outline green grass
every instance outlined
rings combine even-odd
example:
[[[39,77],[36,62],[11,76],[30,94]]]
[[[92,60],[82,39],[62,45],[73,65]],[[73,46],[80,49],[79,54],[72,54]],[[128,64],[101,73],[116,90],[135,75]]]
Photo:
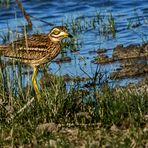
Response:
[[[2,6],[9,7],[10,3],[10,0],[0,0],[0,6]]]
[[[81,18],[82,17],[78,18],[80,17],[77,18],[73,17],[69,19],[62,21],[63,23],[63,25],[65,25],[71,29],[73,35],[77,36],[78,34],[82,33],[91,29],[92,30],[97,30],[99,35],[102,36],[104,36],[106,38],[110,36],[111,34],[114,39],[116,34],[117,28],[117,26],[116,25],[114,15],[113,17],[112,13],[106,14],[106,15],[100,12],[96,12],[92,18],[90,19],[86,17],[85,16]]]
[[[9,93],[9,94],[3,91],[4,89],[1,83],[1,95],[0,116],[1,114],[0,123],[0,141],[1,147],[22,146],[30,146],[49,147],[49,145],[53,145],[65,147],[73,147],[83,145],[86,147],[96,147],[99,143],[100,147],[106,146],[117,147],[129,147],[133,145],[136,147],[142,147],[146,146],[148,135],[147,127],[148,119],[148,99],[146,91],[140,94],[131,91],[122,88],[120,92],[110,88],[106,85],[100,90],[96,88],[96,91],[89,91],[93,88],[85,88],[82,90],[74,86],[67,90],[63,77],[45,74],[49,81],[45,83],[44,78],[41,83],[42,89],[42,97],[39,102],[35,97],[33,93],[28,96],[24,93],[16,96],[13,92]],[[54,128],[51,127],[50,123],[54,123]],[[46,124],[48,128],[43,128]]]

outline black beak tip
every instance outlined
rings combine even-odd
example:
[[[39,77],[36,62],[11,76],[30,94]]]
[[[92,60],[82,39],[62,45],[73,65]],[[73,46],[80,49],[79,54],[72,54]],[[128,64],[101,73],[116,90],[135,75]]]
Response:
[[[72,38],[74,37],[70,34],[69,33],[68,37]]]

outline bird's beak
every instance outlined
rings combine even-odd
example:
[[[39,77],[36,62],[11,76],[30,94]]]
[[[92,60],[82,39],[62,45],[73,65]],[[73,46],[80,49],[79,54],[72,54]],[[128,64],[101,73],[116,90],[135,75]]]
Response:
[[[73,36],[72,35],[65,32],[64,33],[63,35],[66,39],[68,37],[72,38]]]
[[[68,34],[68,37],[72,38],[74,37],[70,34]]]

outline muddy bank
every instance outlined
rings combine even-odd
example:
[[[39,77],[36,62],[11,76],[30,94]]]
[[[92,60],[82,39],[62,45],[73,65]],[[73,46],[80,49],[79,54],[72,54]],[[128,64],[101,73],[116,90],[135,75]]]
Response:
[[[144,63],[146,64],[141,63],[143,64],[136,64],[138,63],[132,64],[134,63],[129,63],[128,65],[122,64],[120,69],[116,69],[118,70],[112,72],[110,75],[110,79],[116,79],[130,77],[143,76],[145,77],[148,73],[148,64]]]
[[[130,59],[135,58],[140,59],[138,58],[142,59],[140,58],[147,58],[148,60],[148,44],[145,44],[141,46],[137,45],[130,45],[126,47],[123,47],[123,45],[119,45],[114,49],[113,54],[113,59],[117,60]]]
[[[133,93],[138,95],[139,94],[147,93],[148,95],[148,76],[146,76],[142,81],[136,84],[132,83],[131,83],[126,86],[119,87],[115,88],[115,93],[118,95],[121,91],[121,93],[124,92],[125,94],[125,92],[129,93]]]
[[[92,61],[93,63],[98,64],[108,64],[110,62],[121,61],[119,60],[123,61],[121,60],[136,59],[143,59],[148,60],[148,44],[138,45],[130,45],[126,47],[125,47],[121,44],[122,45],[117,45],[113,50],[113,54],[111,58],[110,59],[107,55],[106,56],[104,52],[102,55],[102,53],[100,54],[98,53],[97,57]]]
[[[144,75],[147,75],[148,71],[148,44],[144,44],[142,45],[130,45],[126,47],[125,47],[122,45],[117,45],[113,50],[113,54],[111,58],[110,58],[104,54],[98,54],[93,63],[98,64],[111,64],[115,62],[120,62],[120,67],[111,73],[110,77],[111,79],[115,79],[129,77]]]

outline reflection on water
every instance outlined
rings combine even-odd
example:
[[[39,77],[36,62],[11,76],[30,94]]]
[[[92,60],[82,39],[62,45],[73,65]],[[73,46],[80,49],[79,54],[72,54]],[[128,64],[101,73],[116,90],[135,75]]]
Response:
[[[48,1],[46,0],[39,1],[41,0],[32,1],[34,0],[26,1],[28,0],[23,0],[23,5],[27,12],[31,15],[44,20],[44,21],[53,23],[57,25],[61,25],[63,21],[66,22],[67,20],[71,23],[72,22],[71,18],[75,18],[91,20],[96,14],[96,12],[101,12],[101,14],[105,16],[111,13],[115,19],[117,29],[116,38],[111,37],[107,38],[102,37],[98,32],[98,29],[88,29],[81,33],[76,37],[82,44],[79,48],[79,52],[73,53],[69,53],[72,59],[73,60],[69,63],[60,64],[60,70],[57,72],[62,75],[68,73],[73,76],[76,75],[85,76],[84,72],[80,70],[80,65],[82,68],[85,64],[85,69],[91,76],[93,69],[96,69],[96,65],[91,63],[95,55],[89,53],[89,51],[100,48],[105,48],[110,49],[114,48],[118,44],[124,44],[125,46],[129,44],[134,44],[143,43],[143,41],[147,42],[148,30],[148,0],[138,0],[140,1],[134,0],[131,1],[127,0],[102,0],[98,1],[92,0],[86,0],[82,1],[78,0],[53,0]],[[3,6],[5,5],[0,6],[0,34],[7,32],[8,26],[12,30],[17,30],[21,31],[22,28],[19,26],[26,24],[26,20],[23,18],[22,14],[18,8],[14,1],[10,0],[9,6]],[[40,32],[47,33],[52,27],[40,21],[36,20],[32,18],[33,23],[35,32],[38,28]],[[119,65],[106,65],[101,69],[106,72],[111,71]],[[140,26],[127,30],[127,27],[129,23],[137,22],[140,21]],[[50,66],[52,72],[56,72],[59,68],[59,65],[55,63],[51,63]],[[113,50],[108,50],[107,53],[108,56],[111,56]],[[2,42],[2,39],[0,39],[0,42]]]

